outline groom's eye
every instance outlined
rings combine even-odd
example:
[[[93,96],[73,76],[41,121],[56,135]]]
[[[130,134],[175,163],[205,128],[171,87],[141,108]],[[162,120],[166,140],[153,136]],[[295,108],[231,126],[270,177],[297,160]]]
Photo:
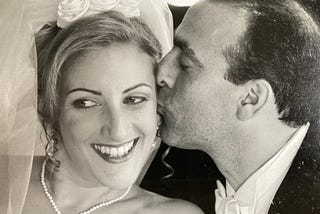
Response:
[[[180,68],[185,71],[187,71],[193,68],[192,67],[190,64],[191,63],[186,63],[185,60],[181,60],[180,63]]]
[[[189,59],[185,56],[183,55],[180,60],[180,67],[182,70],[186,70],[186,71],[192,68],[191,64],[190,59]]]
[[[188,70],[190,67],[190,66],[182,64],[180,64],[180,68],[184,70]]]

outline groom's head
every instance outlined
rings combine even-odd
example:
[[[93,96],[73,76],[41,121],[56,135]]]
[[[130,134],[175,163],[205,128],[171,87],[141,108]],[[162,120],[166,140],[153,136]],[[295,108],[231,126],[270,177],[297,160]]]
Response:
[[[164,141],[175,146],[192,149],[200,149],[215,155],[231,151],[236,154],[239,149],[247,148],[242,140],[254,137],[256,130],[265,128],[274,129],[281,127],[295,127],[306,123],[320,112],[313,107],[319,105],[319,92],[320,44],[319,29],[312,16],[298,4],[291,0],[274,2],[268,1],[204,0],[191,7],[176,32],[175,39],[175,47],[161,62],[157,78],[158,84],[162,86],[159,92],[159,107],[164,117],[164,121],[161,131]]]

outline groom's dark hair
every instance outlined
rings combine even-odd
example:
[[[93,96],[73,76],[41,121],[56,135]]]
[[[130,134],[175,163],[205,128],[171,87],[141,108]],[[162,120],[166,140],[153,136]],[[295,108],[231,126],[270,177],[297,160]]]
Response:
[[[233,7],[238,7],[247,10],[249,14],[246,31],[239,39],[236,45],[226,47],[225,51],[225,55],[229,64],[229,68],[225,76],[229,81],[237,85],[243,84],[250,80],[257,79],[263,79],[269,82],[273,90],[278,110],[280,120],[291,126],[299,126],[308,122],[318,126],[320,111],[320,35],[319,26],[313,14],[305,9],[300,4],[293,0],[279,0],[275,1],[263,0],[248,1],[222,0],[211,1],[214,2],[226,3]]]

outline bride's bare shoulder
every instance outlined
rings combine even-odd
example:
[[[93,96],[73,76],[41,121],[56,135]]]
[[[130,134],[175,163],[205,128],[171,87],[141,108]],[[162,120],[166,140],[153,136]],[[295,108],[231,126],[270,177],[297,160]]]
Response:
[[[202,214],[204,213],[199,207],[194,204],[187,201],[182,200],[178,199],[174,199],[162,196],[158,194],[144,190],[142,190],[141,193],[141,197],[143,197],[145,202],[145,206],[143,206],[144,211],[143,213],[157,214],[159,213],[164,214],[162,213],[171,214],[181,213],[186,214]]]
[[[172,214],[176,213],[191,214],[202,214],[204,213],[199,207],[194,204],[187,201],[182,200],[178,199],[172,199],[168,198],[167,200],[154,206],[157,207],[158,207],[159,210],[156,212],[154,212],[155,214],[160,213]]]

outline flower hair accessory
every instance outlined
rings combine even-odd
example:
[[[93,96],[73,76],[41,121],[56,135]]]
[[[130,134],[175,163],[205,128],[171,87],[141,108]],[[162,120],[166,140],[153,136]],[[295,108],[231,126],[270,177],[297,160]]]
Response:
[[[57,27],[64,28],[76,20],[82,17],[85,17],[89,15],[95,14],[106,11],[113,10],[120,12],[122,12],[125,16],[129,17],[133,17],[140,16],[140,11],[138,7],[141,0],[62,0],[58,6]]]

